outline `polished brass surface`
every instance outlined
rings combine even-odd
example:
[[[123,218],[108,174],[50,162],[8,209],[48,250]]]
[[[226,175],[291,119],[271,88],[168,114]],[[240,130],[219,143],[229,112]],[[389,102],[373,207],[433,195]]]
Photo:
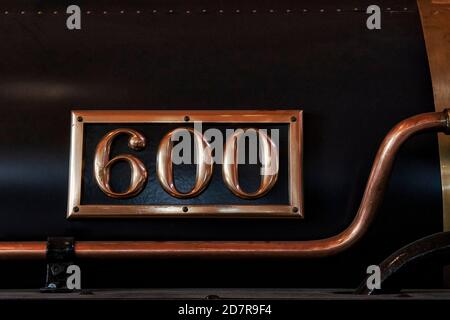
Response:
[[[212,157],[212,149],[202,134],[192,128],[177,128],[166,134],[161,141],[158,148],[156,169],[158,179],[164,190],[172,196],[178,198],[189,198],[197,196],[206,188],[212,176],[214,164]],[[172,159],[173,143],[173,137],[179,133],[186,130],[194,136],[195,144],[194,142],[197,166],[195,183],[194,187],[189,192],[183,193],[176,189],[173,177],[173,163]]]
[[[427,52],[432,81],[435,107],[436,111],[440,111],[450,107],[450,0],[418,0]],[[443,218],[444,230],[450,231],[450,137],[439,133],[438,137],[441,168],[441,175],[443,202]]]
[[[403,143],[415,134],[430,131],[449,133],[450,129],[450,115],[448,109],[441,112],[436,112],[417,115],[404,120],[397,124],[387,135],[380,146],[374,161],[372,168],[360,206],[352,223],[343,232],[331,237],[317,240],[297,241],[155,241],[82,241],[75,243],[75,251],[78,257],[114,258],[163,257],[303,257],[318,257],[336,254],[350,247],[364,235],[373,220],[382,201],[383,197],[396,154]],[[45,242],[0,242],[0,258],[45,258]]]
[[[245,130],[238,130],[231,135],[227,140],[224,155],[224,162],[222,168],[222,172],[225,184],[238,197],[246,199],[255,199],[263,196],[268,192],[269,192],[276,182],[278,177],[279,165],[279,154],[277,146],[269,136],[263,131],[254,128],[250,128]],[[248,131],[256,133],[259,137],[261,152],[262,156],[261,181],[259,188],[255,191],[250,193],[243,190],[240,185],[238,173],[239,163],[239,142]]]
[[[302,163],[302,112],[297,110],[277,110],[273,111],[251,110],[184,110],[173,111],[157,110],[150,111],[72,111],[72,131],[70,172],[69,185],[68,218],[130,218],[153,217],[234,217],[238,218],[265,217],[303,218]],[[115,123],[125,125],[135,123],[179,123],[182,127],[187,121],[191,123],[197,122],[212,123],[266,123],[289,124],[289,203],[278,205],[221,205],[220,203],[211,205],[81,205],[81,186],[83,155],[83,126],[87,123]],[[164,189],[171,195],[185,198],[197,195],[202,191],[207,184],[209,171],[213,169],[208,165],[197,167],[197,179],[194,188],[186,194],[177,191],[173,182],[172,171],[166,160],[160,158],[158,173],[158,177]],[[160,156],[165,155],[169,160],[170,143],[162,142],[167,148],[160,147]],[[273,177],[266,180],[262,181],[270,181],[265,188],[267,192],[277,180]],[[273,159],[272,164],[278,165],[278,159]],[[205,152],[203,160],[208,160],[209,156]],[[165,161],[168,168],[161,168]],[[267,152],[273,148],[267,148]],[[202,146],[206,147],[203,141]],[[136,138],[131,141],[139,140]]]
[[[147,172],[143,163],[133,155],[127,154],[119,155],[109,160],[111,144],[116,137],[121,134],[126,134],[130,136],[129,141],[129,147],[134,150],[142,150],[145,146],[146,143],[145,138],[142,134],[133,129],[121,128],[112,131],[105,135],[98,144],[96,149],[94,163],[94,174],[98,187],[108,196],[114,198],[128,198],[137,195],[143,188],[147,179]],[[126,161],[130,165],[131,171],[131,175],[129,187],[125,192],[119,193],[112,190],[109,183],[110,179],[110,170],[113,164],[120,161]]]

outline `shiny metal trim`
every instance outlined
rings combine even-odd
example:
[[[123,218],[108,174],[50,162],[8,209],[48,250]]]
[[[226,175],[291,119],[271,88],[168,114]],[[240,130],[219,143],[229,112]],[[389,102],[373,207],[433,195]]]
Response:
[[[422,22],[422,26],[425,40],[432,81],[435,107],[435,111],[441,111],[450,107],[450,0],[418,0],[418,5]],[[442,190],[443,204],[443,227],[444,231],[450,231],[450,137],[439,133],[438,137],[440,160]]]
[[[69,194],[67,218],[139,218],[174,217],[249,218],[303,218],[302,160],[302,111],[296,110],[278,110],[274,111],[256,110],[186,110],[168,111],[164,110],[116,111],[94,111],[72,111],[72,131]],[[289,124],[289,184],[290,200],[288,205],[223,205],[219,203],[215,205],[101,205],[81,205],[81,188],[83,153],[83,126],[87,123],[118,123],[122,124],[141,123],[178,123],[183,124],[197,122],[210,123],[282,123]]]

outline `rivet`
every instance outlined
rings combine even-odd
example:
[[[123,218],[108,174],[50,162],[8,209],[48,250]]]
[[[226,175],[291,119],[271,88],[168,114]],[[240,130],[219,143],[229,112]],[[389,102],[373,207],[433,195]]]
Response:
[[[5,16],[6,15],[10,13],[7,11],[4,12]]]
[[[174,12],[175,11],[171,9],[167,12],[169,12],[169,14],[173,14]]]
[[[357,9],[355,6],[354,11],[358,11],[358,7]]]
[[[183,212],[188,212],[188,207],[184,206],[182,209]]]
[[[142,12],[139,10],[137,10],[136,13],[139,14]]]
[[[152,13],[155,14],[157,13],[157,10],[153,10]]]
[[[234,11],[237,13],[240,13],[240,10],[238,9]]]
[[[252,12],[253,14],[257,13],[257,10],[253,9]]]
[[[272,9],[269,10],[270,13],[274,13],[274,10]]]
[[[407,11],[409,9],[406,7],[402,9],[405,11]]]
[[[303,10],[301,11],[305,13],[309,11],[307,9],[303,9]]]
[[[42,14],[42,11],[38,11],[37,14],[40,15]]]
[[[207,11],[208,10],[204,9],[203,8],[202,13],[206,13]]]
[[[219,10],[219,13],[222,14],[224,13],[224,10]]]
[[[339,9],[336,9],[337,12],[341,12],[341,9],[337,8]]]
[[[185,116],[184,119],[185,123],[186,122],[190,121],[190,117],[189,116]]]
[[[91,15],[91,11],[90,11],[85,12],[89,15],[90,13]]]
[[[321,14],[322,13],[326,11],[324,9],[320,9]]]
[[[54,15],[58,14],[58,11],[54,11],[53,14],[56,14]]]
[[[190,14],[191,13],[189,9],[188,11],[187,9],[186,14]]]
[[[292,10],[288,9],[287,8],[286,13],[291,13],[291,11]]]
[[[296,122],[297,118],[294,116],[291,117],[291,122]]]
[[[75,206],[73,209],[73,212],[78,212],[79,211],[79,207]]]
[[[121,10],[120,13],[123,14],[124,12],[124,10]]]
[[[392,9],[389,7],[385,10],[390,11]]]
[[[25,15],[25,11],[24,11],[19,12],[23,15],[24,13]]]
[[[107,11],[103,11],[103,14],[107,14]]]
[[[83,122],[83,117],[79,116],[77,118],[78,123],[79,122]]]

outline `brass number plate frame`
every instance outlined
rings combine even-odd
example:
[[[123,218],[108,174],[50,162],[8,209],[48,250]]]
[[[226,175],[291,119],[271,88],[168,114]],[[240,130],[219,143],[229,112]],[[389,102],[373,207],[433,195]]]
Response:
[[[168,111],[162,110],[140,111],[73,111],[71,122],[71,148],[69,182],[68,212],[67,218],[126,218],[149,217],[289,217],[303,218],[302,165],[302,110],[282,110],[270,111],[248,110],[211,110],[207,111],[197,110],[189,110]],[[156,123],[179,123],[180,127],[188,123],[201,122],[206,123],[284,123],[289,124],[289,205],[162,205],[81,205],[83,166],[83,142],[84,124],[90,123],[94,124],[109,123],[119,124]]]

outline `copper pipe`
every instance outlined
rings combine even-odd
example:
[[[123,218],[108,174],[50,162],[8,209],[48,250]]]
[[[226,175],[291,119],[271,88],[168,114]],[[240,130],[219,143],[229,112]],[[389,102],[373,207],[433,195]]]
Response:
[[[425,113],[411,117],[399,123],[387,134],[380,147],[376,156],[359,209],[352,223],[343,231],[336,235],[325,239],[302,241],[174,241],[167,242],[155,241],[81,241],[75,243],[75,251],[78,257],[113,258],[158,257],[296,257],[318,257],[336,254],[348,248],[360,239],[365,233],[375,216],[383,197],[395,157],[401,145],[412,135],[426,131],[443,132],[448,133],[450,129],[449,110],[439,112]],[[46,253],[46,242],[0,242],[0,258],[44,258]]]
[[[46,252],[46,241],[36,242],[24,241],[22,242],[0,242],[0,259],[30,259],[45,258]]]

